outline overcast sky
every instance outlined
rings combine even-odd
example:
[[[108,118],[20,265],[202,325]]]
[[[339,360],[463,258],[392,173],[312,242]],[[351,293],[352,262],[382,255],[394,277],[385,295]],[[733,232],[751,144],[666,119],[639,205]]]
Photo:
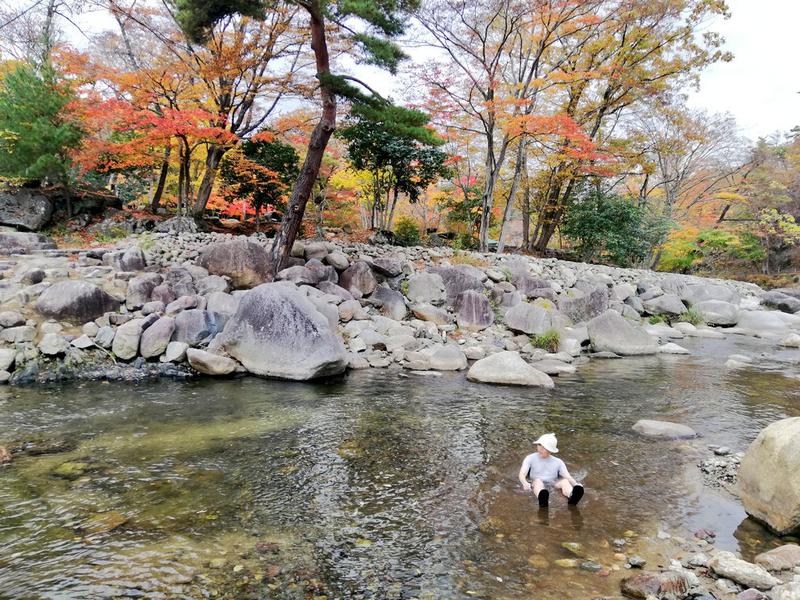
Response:
[[[796,27],[800,20],[800,0],[727,0],[732,12],[732,18],[719,20],[709,28],[723,34],[727,41],[726,48],[736,55],[732,63],[722,63],[712,66],[702,74],[700,92],[689,91],[691,106],[715,112],[730,112],[736,117],[743,135],[753,139],[780,131],[785,132],[800,124],[800,37]],[[402,86],[407,80],[402,73],[398,79],[379,69],[356,67],[357,74],[385,95],[402,96]],[[96,30],[114,26],[112,18],[94,13],[81,19],[88,29]],[[414,58],[424,55],[424,51],[417,49],[411,52]],[[401,70],[407,73],[414,68],[407,64]],[[80,45],[82,40],[69,36]]]
[[[713,29],[723,34],[727,41],[726,48],[736,55],[733,61],[712,66],[702,75],[701,90],[691,95],[690,104],[716,112],[730,112],[736,117],[743,134],[753,139],[800,125],[800,36],[796,27],[800,19],[800,0],[728,0],[732,15],[731,19],[718,22]]]

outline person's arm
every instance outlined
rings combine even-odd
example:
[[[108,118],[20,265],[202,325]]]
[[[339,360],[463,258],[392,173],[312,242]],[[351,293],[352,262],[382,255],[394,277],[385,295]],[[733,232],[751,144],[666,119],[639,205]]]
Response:
[[[527,457],[523,462],[518,475],[519,480],[522,486],[525,491],[531,491],[531,484],[527,481],[527,476],[529,469],[529,465]]]
[[[567,480],[572,486],[583,485],[574,479],[568,471],[566,465],[562,460],[562,464],[560,468],[560,476]]]

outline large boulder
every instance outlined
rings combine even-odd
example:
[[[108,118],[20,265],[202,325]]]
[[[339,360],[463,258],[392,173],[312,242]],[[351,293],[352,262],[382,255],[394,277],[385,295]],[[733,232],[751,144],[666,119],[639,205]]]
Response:
[[[539,306],[523,302],[509,309],[506,313],[504,319],[506,326],[511,330],[529,335],[542,334],[553,327],[552,316],[551,312]]]
[[[346,270],[341,273],[339,280],[339,285],[350,292],[356,298],[371,294],[377,286],[377,281],[368,263],[362,261],[358,261],[351,264]]]
[[[466,355],[455,345],[449,344],[436,349],[429,355],[429,367],[434,370],[445,371],[453,371],[465,369],[468,365]]]
[[[230,358],[215,354],[199,349],[190,348],[186,350],[186,357],[191,367],[201,373],[209,375],[226,375],[235,371],[237,366],[236,362]]]
[[[41,295],[37,301],[35,307],[38,312],[46,316],[60,320],[67,320],[74,319],[82,323],[92,320],[110,311],[117,311],[121,302],[95,285],[85,281],[61,281],[47,288]]]
[[[777,311],[751,310],[745,310],[740,312],[739,318],[737,324],[739,328],[758,334],[766,332],[776,334],[783,334],[787,333],[787,329],[796,323],[797,316]]]
[[[140,308],[150,301],[153,290],[162,283],[163,279],[161,275],[157,273],[144,273],[131,279],[128,283],[126,295],[126,306],[131,310],[135,310]]]
[[[175,327],[175,320],[170,317],[161,317],[141,333],[139,352],[145,359],[159,356],[165,352],[173,334]]]
[[[776,290],[772,290],[763,294],[761,298],[761,303],[768,307],[777,309],[789,313],[797,313],[800,309],[800,299]]]
[[[554,387],[554,382],[549,376],[533,367],[522,358],[517,352],[505,351],[493,354],[474,363],[467,373],[467,379],[478,382],[511,385]]]
[[[207,310],[197,309],[191,309],[179,313],[175,318],[175,326],[171,341],[177,341],[186,343],[191,347],[199,345],[209,341],[219,330],[215,314]]]
[[[647,313],[657,315],[661,315],[678,316],[685,312],[686,308],[680,298],[674,294],[663,294],[642,302]]]
[[[103,262],[121,271],[138,271],[143,270],[146,266],[146,261],[143,252],[138,246],[134,246],[123,251],[111,252],[106,253],[103,257]]]
[[[116,330],[113,341],[112,348],[114,355],[123,360],[130,360],[136,357],[138,353],[140,340],[144,319],[134,319],[123,324]]]
[[[480,292],[483,290],[483,284],[480,278],[467,268],[441,266],[439,267],[432,267],[428,270],[433,273],[437,274],[441,277],[445,287],[448,302],[454,303],[456,298],[462,293],[468,290]],[[463,266],[468,268],[468,265]]]
[[[737,490],[746,512],[751,516],[765,523],[780,535],[787,535],[800,529],[800,439],[800,416],[781,420],[770,425],[761,431],[748,448],[742,461],[738,474]]]
[[[736,291],[724,284],[708,283],[703,282],[686,285],[683,289],[681,295],[681,300],[691,307],[701,302],[708,300],[719,300],[735,304],[739,304],[739,297]]]
[[[331,329],[329,322],[314,306],[311,302],[292,286],[278,283],[260,285],[243,296],[236,313],[229,321],[215,342],[231,356],[236,359],[250,372],[262,376],[296,380],[305,380],[342,373],[347,366],[348,358],[342,339]]]
[[[18,189],[6,189],[0,190],[0,224],[7,225],[31,231],[37,231],[49,224],[53,211],[52,202],[45,196],[27,188]]]
[[[619,355],[640,355],[655,354],[658,350],[657,340],[651,336],[641,327],[632,323],[613,310],[609,310],[589,321],[587,329],[592,346],[596,352],[612,352]]]
[[[456,313],[456,318],[459,328],[469,330],[478,331],[486,328],[493,324],[495,316],[488,298],[483,294],[473,290],[467,290],[456,297],[454,309]]]
[[[770,571],[778,571],[791,570],[800,565],[800,545],[794,544],[785,544],[760,554],[755,557],[754,562],[759,565]]]
[[[453,315],[444,309],[430,304],[416,304],[411,307],[411,310],[415,317],[423,321],[433,322],[437,325],[445,325],[453,322]]]
[[[712,325],[728,326],[737,324],[739,319],[740,313],[738,306],[726,301],[718,300],[706,300],[695,304],[693,308],[700,314],[705,322]]]
[[[586,321],[601,314],[608,309],[609,301],[609,291],[607,287],[602,286],[592,289],[588,293],[573,289],[569,290],[567,294],[558,298],[558,308],[560,312],[570,319],[573,323],[577,323]]]
[[[406,295],[411,302],[417,304],[430,304],[437,305],[443,303],[447,297],[443,278],[437,273],[422,272],[411,276],[408,280]]]
[[[269,256],[266,250],[260,245],[241,239],[213,244],[203,250],[197,261],[198,265],[206,268],[211,275],[226,275],[230,277],[232,286],[237,289],[250,288],[265,282],[269,276]]]
[[[512,271],[512,283],[519,292],[528,298],[533,298],[544,297],[549,298],[555,294],[548,282],[538,278],[534,277],[525,271],[520,270]]]
[[[404,319],[407,313],[407,309],[404,297],[401,293],[393,290],[383,285],[376,288],[371,298],[380,308],[382,314],[395,320],[399,321]]]

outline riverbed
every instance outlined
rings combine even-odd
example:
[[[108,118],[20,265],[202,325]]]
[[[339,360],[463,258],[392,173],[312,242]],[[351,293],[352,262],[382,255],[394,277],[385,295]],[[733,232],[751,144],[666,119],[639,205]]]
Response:
[[[324,383],[296,384],[252,378],[128,383],[76,383],[57,387],[0,388],[0,445],[23,441],[50,454],[20,453],[0,474],[0,597],[17,598],[308,598],[582,598],[618,594],[619,579],[626,574],[618,553],[644,555],[653,567],[670,558],[657,532],[689,536],[700,527],[716,532],[716,546],[751,556],[776,542],[765,529],[747,519],[736,499],[724,490],[704,486],[696,463],[709,456],[709,443],[743,451],[761,428],[785,416],[800,416],[799,351],[783,351],[771,368],[726,370],[722,365],[731,353],[774,354],[773,344],[731,335],[725,340],[686,339],[680,342],[694,354],[590,361],[574,375],[558,378],[554,390],[482,385],[466,382],[463,373],[416,373],[404,370],[366,370]],[[557,432],[561,454],[574,476],[585,481],[587,495],[576,510],[557,498],[544,513],[516,482],[519,465],[539,433]],[[676,421],[693,427],[702,437],[687,441],[652,441],[630,430],[640,417]],[[592,569],[560,567],[555,560],[576,557],[561,544],[579,543],[579,562]]]

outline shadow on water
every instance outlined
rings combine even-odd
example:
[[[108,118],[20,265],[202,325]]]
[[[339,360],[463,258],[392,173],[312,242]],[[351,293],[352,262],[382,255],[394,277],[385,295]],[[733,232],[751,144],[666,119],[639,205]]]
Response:
[[[575,598],[611,592],[617,587],[613,539],[626,538],[635,549],[660,528],[689,532],[702,526],[716,531],[719,546],[751,554],[775,541],[759,525],[747,520],[735,498],[703,486],[695,465],[711,442],[742,450],[763,426],[786,415],[798,415],[800,402],[791,362],[775,372],[748,370],[728,372],[720,367],[728,354],[768,352],[767,346],[735,339],[688,341],[697,356],[664,356],[592,362],[550,390],[486,386],[467,383],[462,374],[426,375],[395,371],[355,372],[336,382],[302,385],[252,379],[116,384],[91,383],[0,391],[0,442],[69,440],[73,449],[55,454],[16,457],[12,466],[0,472],[0,597],[86,598],[91,597],[201,597],[213,592],[223,597],[305,597],[306,593],[355,598],[466,597],[561,597],[568,588]],[[573,474],[586,482],[587,494],[578,511],[567,508],[564,498],[554,498],[550,511],[542,512],[516,482],[519,465],[539,433],[556,431],[562,455]],[[651,442],[632,433],[631,425],[640,418],[660,418],[690,424],[704,437],[690,442]],[[561,558],[595,562],[601,573],[563,568]]]

